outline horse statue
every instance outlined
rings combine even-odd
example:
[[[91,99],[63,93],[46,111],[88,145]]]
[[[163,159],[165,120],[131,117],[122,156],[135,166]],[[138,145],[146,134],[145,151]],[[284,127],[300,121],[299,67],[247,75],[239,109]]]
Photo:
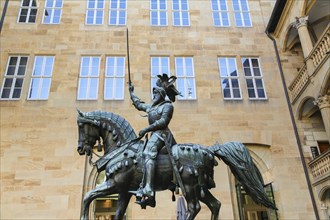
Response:
[[[216,157],[228,165],[232,173],[255,202],[271,209],[277,209],[274,203],[270,201],[265,193],[263,180],[259,171],[253,162],[251,157],[247,149],[242,143],[234,142],[229,142],[224,144],[217,143],[210,147],[206,147],[196,144],[177,144],[161,150],[157,157],[157,162],[155,182],[155,191],[168,190],[175,191],[176,187],[180,187],[187,204],[187,211],[185,219],[190,220],[194,219],[201,208],[199,201],[205,203],[212,213],[211,220],[218,220],[221,203],[208,191],[216,186],[213,177],[214,173],[213,169],[217,164]],[[95,199],[104,196],[114,194],[118,194],[118,204],[115,219],[123,219],[127,207],[132,196],[139,187],[143,179],[145,170],[144,165],[144,157],[142,153],[146,142],[137,136],[129,123],[122,117],[114,113],[101,111],[84,112],[78,111],[78,115],[77,122],[79,131],[78,148],[77,150],[80,155],[92,156],[94,146],[99,142],[98,150],[104,151],[103,156],[94,163],[98,172],[105,171],[106,177],[105,181],[94,189],[86,193],[83,200],[81,220],[87,220],[89,217],[89,207],[91,202]],[[174,169],[178,172],[180,181],[173,175]],[[167,152],[168,148],[172,152]]]

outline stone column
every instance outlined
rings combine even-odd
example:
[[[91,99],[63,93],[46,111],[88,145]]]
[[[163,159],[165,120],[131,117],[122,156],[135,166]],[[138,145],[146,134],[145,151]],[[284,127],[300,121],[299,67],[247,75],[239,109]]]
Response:
[[[296,21],[292,23],[292,26],[296,28],[298,32],[299,37],[301,44],[304,56],[304,58],[307,58],[311,51],[312,51],[313,47],[312,41],[308,30],[308,16],[304,17],[299,17],[301,18],[296,17]]]
[[[329,95],[325,95],[320,97],[313,103],[318,106],[321,112],[322,117],[325,128],[329,142],[330,142],[330,97]]]

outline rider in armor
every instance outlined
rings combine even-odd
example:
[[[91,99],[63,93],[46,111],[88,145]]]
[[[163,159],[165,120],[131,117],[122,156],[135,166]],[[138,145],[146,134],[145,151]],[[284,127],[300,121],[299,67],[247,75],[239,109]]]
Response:
[[[132,85],[129,86],[130,96],[134,106],[140,111],[144,111],[148,114],[148,118],[149,126],[143,129],[139,133],[140,138],[150,131],[150,137],[144,150],[145,162],[145,178],[146,182],[143,188],[141,188],[137,191],[137,195],[142,195],[145,199],[136,202],[144,207],[148,205],[155,208],[155,194],[154,183],[156,163],[156,158],[158,153],[163,146],[165,146],[164,137],[166,138],[170,137],[172,141],[171,142],[172,145],[176,144],[172,134],[168,127],[171,120],[173,114],[174,108],[170,100],[166,99],[167,94],[171,100],[175,102],[175,95],[178,95],[180,93],[174,88],[173,81],[169,87],[168,84],[168,79],[166,74],[164,82],[164,75],[158,77],[161,78],[157,81],[156,85],[153,89],[153,100],[152,104],[147,104],[140,100],[134,93],[134,86]]]

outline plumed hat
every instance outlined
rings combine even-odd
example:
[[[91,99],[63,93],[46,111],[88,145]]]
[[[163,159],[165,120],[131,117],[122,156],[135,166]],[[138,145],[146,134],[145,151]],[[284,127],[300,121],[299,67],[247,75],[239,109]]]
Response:
[[[158,77],[156,84],[158,87],[162,87],[165,91],[167,95],[172,102],[175,102],[175,96],[177,95],[181,95],[179,91],[176,89],[174,84],[177,78],[178,77],[174,76],[168,77],[168,75],[164,73],[162,74],[164,75],[157,75]]]

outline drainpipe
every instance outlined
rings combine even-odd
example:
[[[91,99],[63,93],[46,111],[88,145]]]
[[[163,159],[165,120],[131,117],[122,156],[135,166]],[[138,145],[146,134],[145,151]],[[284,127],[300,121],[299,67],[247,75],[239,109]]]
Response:
[[[280,73],[281,78],[284,89],[286,100],[290,115],[292,125],[293,125],[295,135],[300,155],[302,162],[303,168],[305,175],[309,192],[311,198],[316,220],[320,220],[319,214],[318,213],[316,204],[312,188],[310,179],[308,173],[307,167],[300,140],[296,123],[294,117],[293,112],[288,93],[286,84],[280,59],[276,43],[276,40],[271,36],[269,32],[266,31],[267,36],[272,40],[274,47],[278,66]]]
[[[10,0],[6,0],[6,2],[5,2],[1,18],[0,23],[0,32],[1,34],[2,27],[4,22],[5,16],[7,9],[9,1]]]

